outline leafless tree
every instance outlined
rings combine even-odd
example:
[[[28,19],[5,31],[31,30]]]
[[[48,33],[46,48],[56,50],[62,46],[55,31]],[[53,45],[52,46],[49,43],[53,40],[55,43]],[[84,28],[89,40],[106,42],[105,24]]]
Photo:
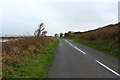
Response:
[[[38,27],[38,28],[34,33],[35,36],[42,36],[46,34],[48,32],[43,30],[45,29],[44,24],[45,23],[41,23]]]
[[[41,35],[42,36],[46,36],[47,32],[48,31],[43,31]]]

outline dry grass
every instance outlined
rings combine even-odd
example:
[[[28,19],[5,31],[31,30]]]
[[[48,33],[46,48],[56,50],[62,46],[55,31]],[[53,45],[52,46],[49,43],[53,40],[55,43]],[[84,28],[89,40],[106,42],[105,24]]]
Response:
[[[32,57],[33,55],[42,54],[42,52],[37,51],[36,47],[37,48],[46,44],[54,39],[53,37],[26,37],[18,40],[13,41],[5,42],[2,43],[2,61],[3,73],[5,72],[3,71],[8,71],[15,70],[12,68],[17,67],[18,67],[17,64],[21,64],[25,62],[24,61],[25,59],[27,62],[27,57]],[[21,60],[24,59],[23,61],[24,62],[19,61]]]
[[[0,39],[15,39],[20,37],[0,37]]]
[[[69,37],[76,38],[81,38],[87,40],[98,41],[102,42],[100,41],[104,42],[117,43],[118,43],[118,38],[119,36],[118,31],[120,31],[120,27],[119,29],[120,25],[120,23],[116,24],[113,24],[100,28],[97,29],[84,32],[81,34],[73,34],[69,35]]]

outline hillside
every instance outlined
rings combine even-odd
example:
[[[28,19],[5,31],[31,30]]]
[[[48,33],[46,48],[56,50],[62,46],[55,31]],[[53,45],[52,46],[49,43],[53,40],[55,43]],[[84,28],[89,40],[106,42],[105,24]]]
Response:
[[[103,27],[97,28],[99,29],[91,30],[87,31],[76,34],[72,33],[74,34],[69,34],[66,36],[64,37],[77,38],[81,38],[87,40],[98,41],[102,42],[100,41],[104,42],[108,42],[117,43],[118,41],[118,35],[119,37],[118,31],[120,31],[119,27],[120,25],[120,23],[116,23],[118,24],[111,24]]]

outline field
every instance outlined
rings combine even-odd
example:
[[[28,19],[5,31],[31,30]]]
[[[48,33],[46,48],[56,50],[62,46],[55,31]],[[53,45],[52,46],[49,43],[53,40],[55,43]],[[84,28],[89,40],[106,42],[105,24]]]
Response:
[[[53,37],[24,37],[24,38],[13,41],[5,42],[2,43],[2,66],[3,78],[23,78],[27,77],[28,78],[32,77],[36,78],[40,77],[39,78],[47,77],[47,72],[49,64],[50,65],[52,58],[54,52],[57,45],[57,39]],[[38,70],[39,68],[39,72]]]

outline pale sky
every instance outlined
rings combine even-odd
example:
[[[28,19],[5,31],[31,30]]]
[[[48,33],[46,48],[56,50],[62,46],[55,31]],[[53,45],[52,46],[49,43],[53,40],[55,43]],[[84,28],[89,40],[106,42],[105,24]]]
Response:
[[[28,33],[32,35],[37,28],[38,28],[38,24],[44,22],[45,26],[46,29],[48,33],[47,35],[52,35],[52,36],[56,33],[71,31],[85,31],[98,28],[109,24],[113,24],[118,22],[118,1],[120,0],[83,0],[85,1],[81,0],[59,0],[60,1],[54,0],[2,0],[2,3],[0,3],[0,9],[2,6],[2,10],[0,10],[0,31],[0,35],[19,35],[28,34]]]

